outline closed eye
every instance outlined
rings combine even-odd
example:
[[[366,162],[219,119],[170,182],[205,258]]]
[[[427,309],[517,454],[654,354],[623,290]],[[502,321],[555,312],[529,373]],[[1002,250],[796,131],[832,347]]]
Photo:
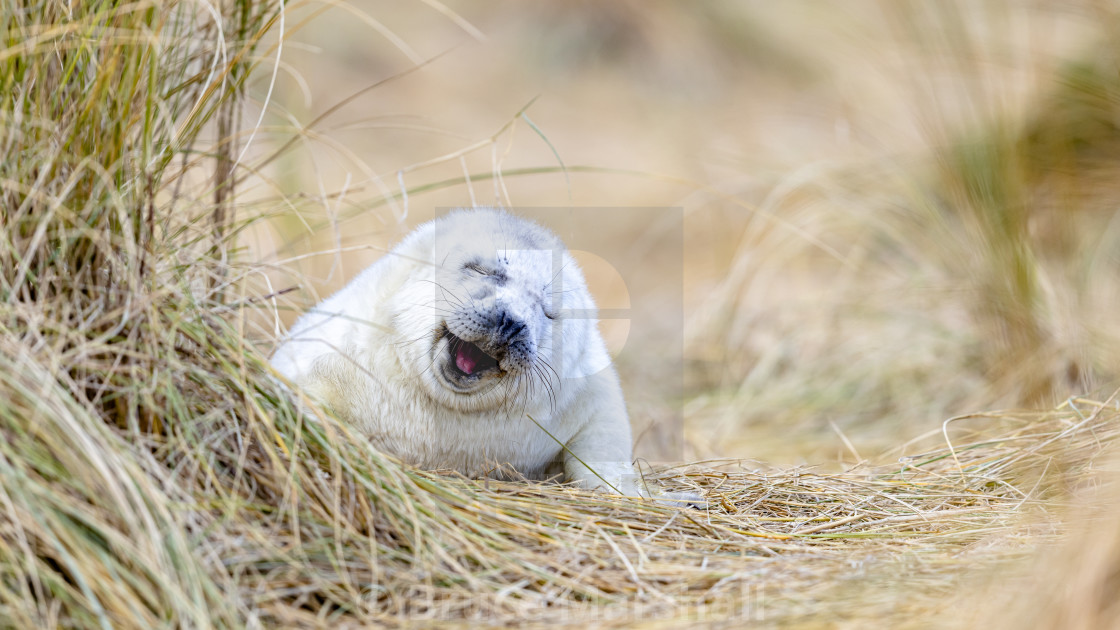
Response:
[[[494,271],[485,267],[477,262],[469,262],[463,265],[463,270],[468,270],[486,276],[495,275]]]

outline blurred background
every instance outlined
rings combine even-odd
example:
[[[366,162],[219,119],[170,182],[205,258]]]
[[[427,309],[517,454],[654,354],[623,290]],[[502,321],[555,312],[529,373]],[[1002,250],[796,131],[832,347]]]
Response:
[[[671,335],[603,324],[630,401],[640,456],[685,458],[738,457],[783,464],[849,465],[865,459],[880,461],[938,442],[944,419],[985,409],[1012,407],[1050,408],[1073,395],[1108,396],[1120,371],[1120,343],[1114,322],[1120,303],[1120,3],[1110,0],[757,2],[581,1],[369,1],[288,3],[280,63],[266,45],[251,86],[244,122],[262,121],[245,154],[253,173],[239,184],[244,213],[264,216],[243,233],[244,259],[272,266],[256,292],[278,293],[279,321],[262,308],[255,335],[266,345],[313,302],[333,292],[416,225],[452,205],[603,208],[581,233],[589,252],[630,252],[651,273],[643,279],[622,278],[586,257],[587,275],[602,307],[662,304],[663,313],[634,313],[684,328]],[[648,221],[622,207],[679,208],[679,221]],[[683,380],[683,392],[650,391],[648,372]],[[667,238],[682,243],[683,255],[648,245]],[[665,338],[683,344],[683,360],[664,349]],[[676,274],[684,286],[659,286],[655,279]]]

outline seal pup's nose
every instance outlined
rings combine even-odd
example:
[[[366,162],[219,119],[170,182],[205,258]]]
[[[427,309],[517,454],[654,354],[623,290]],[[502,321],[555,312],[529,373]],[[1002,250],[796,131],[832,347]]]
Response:
[[[526,329],[526,325],[524,321],[511,314],[508,310],[502,309],[496,315],[496,324],[494,328],[494,341],[499,344],[507,347],[517,339]]]
[[[497,359],[499,366],[505,371],[520,371],[528,368],[532,361],[536,346],[530,327],[525,318],[521,317],[512,309],[505,305],[497,304],[486,319],[485,329],[482,333],[482,338],[475,342],[487,353]]]

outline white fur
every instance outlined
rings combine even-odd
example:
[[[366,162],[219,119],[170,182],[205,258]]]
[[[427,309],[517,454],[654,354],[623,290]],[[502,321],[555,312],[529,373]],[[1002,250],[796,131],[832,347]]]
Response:
[[[299,319],[271,360],[275,369],[339,417],[361,428],[378,447],[419,468],[455,470],[469,476],[507,476],[502,466],[534,479],[559,471],[583,488],[612,488],[632,496],[651,496],[631,466],[631,433],[620,384],[594,319],[595,306],[579,268],[557,237],[535,224],[494,209],[460,210],[419,227],[387,255],[358,275],[351,283]],[[498,306],[524,325],[518,353],[512,352],[499,364],[504,371],[483,377],[465,393],[440,373],[454,364],[449,337],[440,338],[441,326],[460,338],[477,332],[481,315]],[[463,266],[477,259],[504,276],[487,275]]]

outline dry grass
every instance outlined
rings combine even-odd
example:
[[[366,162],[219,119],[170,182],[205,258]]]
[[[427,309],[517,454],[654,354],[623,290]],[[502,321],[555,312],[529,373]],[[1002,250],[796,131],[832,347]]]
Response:
[[[962,608],[970,611],[969,624],[962,623],[959,627],[978,627],[982,625],[1011,628],[1028,626],[1078,629],[1113,628],[1120,622],[1120,615],[1115,598],[1117,570],[1120,566],[1118,494],[1116,456],[1109,461],[1109,471],[1100,474],[1101,487],[1084,492],[1061,512],[1068,535],[1040,553],[1031,570],[1020,570],[1003,577],[1011,579],[1000,588],[990,584],[970,597],[962,597]]]
[[[975,414],[945,423],[946,446],[887,465],[865,463],[837,474],[724,460],[649,471],[662,484],[702,491],[711,501],[706,510],[682,510],[553,485],[484,483],[403,468],[331,418],[320,415],[278,384],[245,332],[272,295],[248,294],[258,268],[231,263],[239,229],[237,178],[256,163],[242,163],[236,109],[263,35],[281,15],[268,3],[27,5],[3,4],[2,99],[0,185],[0,292],[0,626],[18,628],[359,627],[459,620],[548,624],[680,626],[685,621],[783,626],[951,625],[944,611],[989,577],[1024,573],[1039,546],[1057,541],[1067,529],[1063,506],[1097,482],[1102,456],[1120,433],[1117,402],[1074,398],[1053,411]],[[951,185],[978,214],[989,200],[968,197],[971,183]],[[737,297],[726,301],[731,323],[750,318]],[[1108,559],[1089,579],[1096,586],[1115,564]],[[1011,326],[1016,312],[1002,311],[994,327]],[[726,408],[729,416],[745,413],[742,400]],[[938,176],[961,178],[960,169],[946,167]]]
[[[278,413],[278,401],[261,393],[233,410],[246,417],[201,416],[161,437],[115,430],[79,407],[31,362],[6,365],[5,516],[5,616],[19,626],[65,625],[127,627],[174,625],[341,627],[448,619],[557,622],[751,619],[781,625],[794,621],[931,619],[973,572],[1023,558],[1058,531],[1042,518],[1062,488],[1090,482],[1098,455],[1120,433],[1116,405],[1080,400],[1049,414],[986,414],[977,417],[988,436],[954,437],[954,448],[906,458],[898,467],[866,467],[833,476],[805,470],[765,470],[730,461],[656,472],[662,483],[702,490],[712,503],[707,511],[676,509],[544,485],[473,482],[402,469],[326,418],[307,423]]]

